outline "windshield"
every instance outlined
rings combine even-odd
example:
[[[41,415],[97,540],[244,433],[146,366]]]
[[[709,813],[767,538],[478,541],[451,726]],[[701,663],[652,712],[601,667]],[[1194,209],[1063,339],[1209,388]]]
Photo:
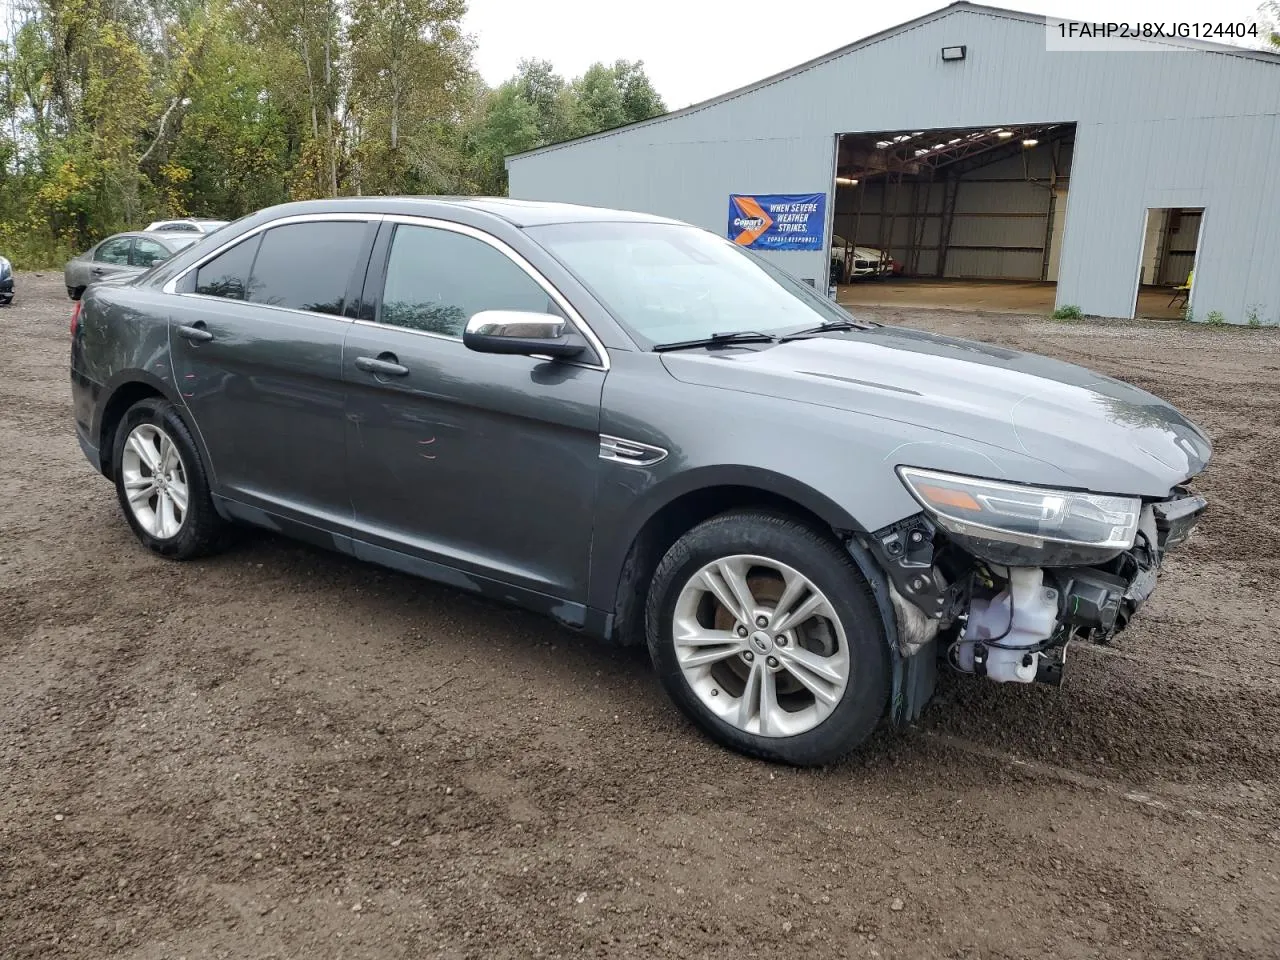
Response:
[[[739,331],[753,331],[783,334],[829,322],[851,320],[848,313],[804,283],[726,240],[692,226],[660,223],[590,222],[529,227],[527,232],[564,264],[644,347]]]

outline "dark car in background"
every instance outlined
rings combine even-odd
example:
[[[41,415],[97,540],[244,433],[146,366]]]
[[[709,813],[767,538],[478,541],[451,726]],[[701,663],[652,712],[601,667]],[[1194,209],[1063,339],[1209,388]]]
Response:
[[[12,265],[7,258],[0,256],[0,305],[6,305],[11,304],[15,293],[14,275]]]
[[[228,522],[253,525],[549,615],[569,628],[621,643],[646,643],[661,681],[680,709],[718,742],[759,757],[799,764],[826,763],[862,743],[884,719],[908,723],[931,697],[939,664],[998,682],[1057,681],[1069,642],[1110,642],[1150,596],[1165,556],[1187,538],[1206,504],[1187,487],[1212,454],[1206,434],[1158,397],[1084,368],[991,345],[859,321],[798,280],[724,239],[675,220],[593,208],[492,199],[355,198],[283,205],[241,220],[131,282],[92,285],[72,313],[71,374],[76,433],[87,459],[114,483],[123,514],[142,544],[161,556],[187,560],[215,549]]]
[[[143,273],[203,238],[206,234],[196,231],[173,233],[161,233],[137,231],[116,234],[107,238],[71,260],[65,265],[64,272],[67,295],[77,301],[91,282],[112,277],[126,277]]]

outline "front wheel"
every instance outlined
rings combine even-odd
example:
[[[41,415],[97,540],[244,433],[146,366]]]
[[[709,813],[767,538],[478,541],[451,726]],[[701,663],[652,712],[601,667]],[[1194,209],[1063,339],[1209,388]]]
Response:
[[[720,744],[753,756],[798,765],[827,764],[854,750],[872,734],[884,714],[890,690],[890,663],[885,635],[869,587],[847,553],[829,536],[786,516],[754,511],[729,513],[704,522],[677,541],[660,563],[649,590],[646,618],[648,645],[661,682],[681,711]]]

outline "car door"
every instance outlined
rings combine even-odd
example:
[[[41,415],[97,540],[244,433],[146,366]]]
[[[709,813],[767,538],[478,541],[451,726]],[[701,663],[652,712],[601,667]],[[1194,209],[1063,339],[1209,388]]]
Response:
[[[141,271],[145,271],[172,256],[172,251],[163,244],[151,238],[135,236],[131,256],[131,265]]]
[[[171,352],[176,380],[209,454],[218,493],[234,501],[333,531],[344,530],[351,512],[345,473],[345,388],[342,377],[342,346],[363,278],[376,225],[371,218],[337,215],[273,224],[237,241],[180,278],[171,318]]]
[[[137,272],[130,263],[133,245],[133,238],[129,236],[116,236],[103,241],[94,249],[81,279],[83,285],[109,277]]]
[[[585,601],[599,452],[600,404],[607,356],[593,354],[583,363],[471,352],[461,337],[467,320],[482,309],[549,311],[571,319],[572,308],[518,253],[484,232],[456,224],[387,217],[375,248],[365,298],[366,317],[352,325],[344,348],[343,367],[348,386],[347,454],[356,534],[372,544],[460,570],[487,575],[529,591],[574,601]],[[357,542],[356,555],[388,560]]]

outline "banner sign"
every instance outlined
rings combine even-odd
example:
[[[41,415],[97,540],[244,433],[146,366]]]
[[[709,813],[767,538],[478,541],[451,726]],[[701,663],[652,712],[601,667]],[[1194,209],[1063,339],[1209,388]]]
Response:
[[[822,250],[825,224],[825,194],[783,195],[735,195],[730,195],[727,237],[737,245],[756,250]]]

